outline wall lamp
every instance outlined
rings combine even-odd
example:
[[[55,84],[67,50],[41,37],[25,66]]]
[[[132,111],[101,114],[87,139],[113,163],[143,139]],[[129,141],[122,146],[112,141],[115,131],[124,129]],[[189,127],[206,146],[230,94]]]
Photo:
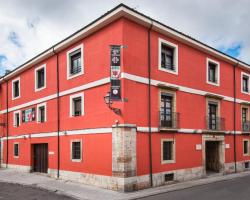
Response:
[[[110,92],[109,92],[104,96],[104,100],[106,104],[109,108],[110,109],[116,114],[119,115],[121,115],[121,109],[112,107],[112,103],[113,103],[111,98],[110,97]]]

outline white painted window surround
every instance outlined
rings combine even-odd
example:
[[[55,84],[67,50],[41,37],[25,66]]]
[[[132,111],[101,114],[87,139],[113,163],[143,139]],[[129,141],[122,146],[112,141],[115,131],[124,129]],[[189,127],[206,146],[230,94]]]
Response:
[[[208,58],[206,60],[206,80],[207,84],[213,85],[216,86],[220,86],[220,63],[212,59]],[[209,63],[212,63],[216,65],[216,75],[217,81],[216,83],[209,81]]]
[[[175,143],[175,139],[169,138],[165,138],[161,139],[161,164],[168,164],[175,163],[176,161],[176,151],[175,147],[176,149],[175,145],[176,141]],[[172,152],[172,159],[170,160],[164,160],[163,157],[163,146],[164,142],[170,142],[172,143],[172,147],[171,152],[172,150],[171,154]]]
[[[74,117],[73,112],[74,114],[74,105],[73,101],[75,98],[79,98],[80,96],[81,100],[81,104],[82,102],[81,109],[81,114],[83,117],[84,113],[84,94],[82,91],[81,93],[75,94],[70,96],[70,114],[69,112],[70,116],[69,114],[70,117]]]
[[[76,46],[68,51],[67,52],[67,80],[77,77],[83,74],[84,74],[84,58],[83,60],[84,56],[84,46],[85,45],[81,44],[77,46]],[[79,49],[81,53],[81,71],[79,73],[72,75],[70,73],[71,60],[71,56],[73,53],[78,51]]]
[[[82,157],[83,151],[82,153],[83,148],[82,147],[83,143],[81,139],[73,139],[72,141],[71,139],[70,146],[70,154],[71,158],[70,158],[72,162],[81,162],[82,160],[83,155]],[[73,145],[71,145],[75,142],[80,142],[80,159],[73,159]]]
[[[17,124],[17,117],[15,116],[19,115],[19,127],[21,123],[21,112],[19,109],[18,111],[14,111],[13,114],[13,125],[14,127],[18,127]]]
[[[40,122],[41,120],[40,121],[41,116],[39,110],[40,112],[39,108],[42,107],[44,107],[44,122],[48,121],[47,120],[47,103],[45,102],[46,103],[42,103],[37,105],[36,114],[37,123],[42,123]]]
[[[173,74],[178,75],[178,45],[170,42],[161,38],[159,38],[158,43],[158,70],[166,72]],[[173,48],[174,52],[174,54],[173,63],[175,68],[174,70],[166,69],[161,67],[162,53],[161,55],[162,47],[161,49],[162,45],[162,44],[166,44],[165,45],[170,47]]]
[[[46,74],[46,64],[44,64],[36,68],[35,69],[35,92],[37,92],[46,88],[46,79],[47,81]],[[44,67],[44,86],[39,88],[36,86],[38,85],[37,82],[38,81],[37,72],[41,69],[43,69]]]
[[[247,139],[243,139],[243,156],[249,156],[249,140]],[[245,147],[245,143],[247,146],[246,148],[247,152],[244,152]]]
[[[20,77],[17,78],[13,80],[12,81],[12,100],[14,100],[20,98],[21,94],[20,92],[21,88]],[[14,96],[14,83],[17,83],[15,82],[19,82],[19,96],[15,97]]]
[[[250,74],[244,73],[246,72],[241,72],[241,93],[250,95]],[[248,77],[248,86],[249,92],[247,92],[243,91],[243,78],[244,76]]]

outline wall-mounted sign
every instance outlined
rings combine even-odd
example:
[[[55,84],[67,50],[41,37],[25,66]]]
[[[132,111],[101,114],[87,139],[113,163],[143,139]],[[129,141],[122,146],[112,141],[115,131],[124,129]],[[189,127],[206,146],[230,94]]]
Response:
[[[196,150],[202,150],[202,145],[200,144],[196,144]]]
[[[111,63],[110,72],[111,89],[110,94],[110,99],[115,100],[120,100],[121,98],[121,82],[120,78],[121,68],[121,58],[120,54],[121,46],[116,45],[112,45],[110,48]]]
[[[31,109],[23,110],[22,113],[22,120],[23,124],[25,122],[30,122],[35,120],[35,108],[29,108]]]

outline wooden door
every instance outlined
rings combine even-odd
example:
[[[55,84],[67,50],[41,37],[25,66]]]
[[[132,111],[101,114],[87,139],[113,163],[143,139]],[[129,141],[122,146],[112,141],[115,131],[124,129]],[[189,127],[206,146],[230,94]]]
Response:
[[[34,144],[33,149],[33,170],[34,172],[47,173],[48,169],[48,144],[46,143],[42,144]]]

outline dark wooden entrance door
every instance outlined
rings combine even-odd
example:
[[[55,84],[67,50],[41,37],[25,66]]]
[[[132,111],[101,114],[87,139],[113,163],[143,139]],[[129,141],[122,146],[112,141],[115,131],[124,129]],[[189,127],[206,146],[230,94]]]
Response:
[[[220,142],[214,141],[207,141],[206,144],[206,168],[207,172],[214,172],[219,173],[220,171],[220,156],[219,152],[220,148]]]
[[[34,144],[33,147],[33,170],[34,172],[47,173],[48,169],[48,144],[46,143],[42,144]]]

